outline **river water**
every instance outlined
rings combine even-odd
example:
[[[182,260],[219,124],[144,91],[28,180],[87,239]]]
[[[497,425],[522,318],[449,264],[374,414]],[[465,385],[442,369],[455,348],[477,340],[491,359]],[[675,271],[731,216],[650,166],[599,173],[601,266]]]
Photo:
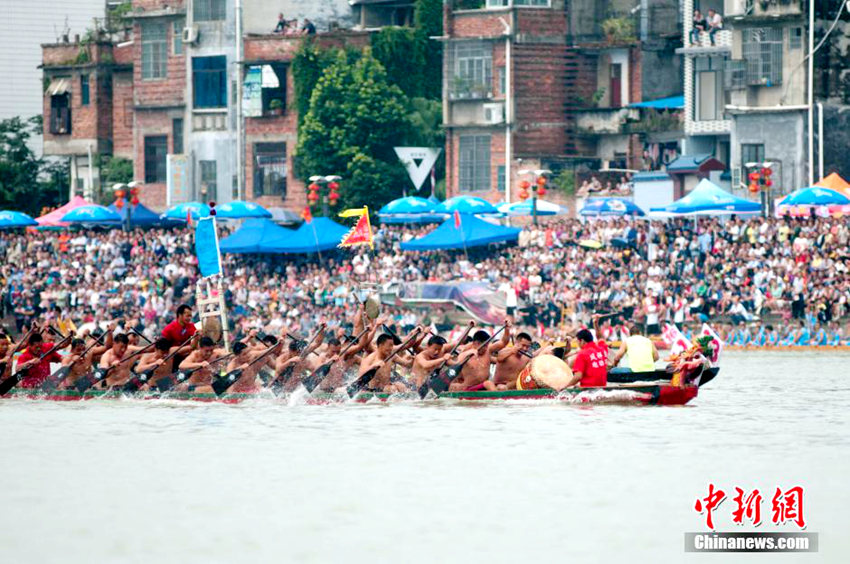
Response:
[[[575,406],[556,402],[509,402],[487,405],[368,405],[308,406],[259,401],[234,406],[134,400],[57,403],[13,399],[0,401],[0,429],[3,437],[0,461],[0,563],[179,562],[564,562],[737,562],[750,555],[684,554],[683,532],[705,530],[705,516],[694,512],[695,499],[706,496],[709,481],[730,495],[714,514],[717,530],[743,530],[731,522],[735,486],[764,493],[762,531],[796,530],[771,524],[770,500],[776,487],[804,486],[806,531],[820,534],[820,552],[780,556],[786,562],[847,562],[850,557],[848,406],[850,402],[850,355],[838,353],[726,353],[720,374],[686,407]]]

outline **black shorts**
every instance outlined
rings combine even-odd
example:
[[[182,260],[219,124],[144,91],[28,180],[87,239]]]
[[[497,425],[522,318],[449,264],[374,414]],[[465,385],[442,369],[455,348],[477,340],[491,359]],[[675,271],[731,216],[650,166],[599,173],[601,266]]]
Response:
[[[646,331],[647,335],[659,335],[661,334],[660,325],[658,324],[647,324],[646,327]]]
[[[506,312],[508,316],[514,316],[516,311],[516,307],[514,305],[513,307],[509,306]]]

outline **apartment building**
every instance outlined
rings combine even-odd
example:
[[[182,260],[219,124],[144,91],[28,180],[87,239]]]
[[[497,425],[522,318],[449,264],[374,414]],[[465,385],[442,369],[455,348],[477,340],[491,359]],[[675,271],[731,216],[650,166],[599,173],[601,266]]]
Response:
[[[802,0],[683,0],[685,47],[678,51],[685,57],[684,74],[686,152],[690,154],[711,154],[729,167],[729,180],[734,191],[744,192],[749,165],[768,162],[773,164],[773,196],[784,194],[804,185],[807,180],[806,134],[807,120],[806,28]],[[711,9],[722,16],[723,29],[715,34],[713,43],[705,31],[692,37],[692,13],[697,8],[705,15]]]
[[[680,57],[674,53],[682,38],[677,0],[612,1],[572,0],[452,0],[444,4],[444,121],[446,132],[447,194],[477,192],[493,199],[510,197],[511,187],[519,184],[519,170],[545,168],[554,170],[582,165],[591,168],[641,168],[645,142],[658,142],[633,125],[643,117],[634,105],[647,99],[666,98],[682,93]],[[643,72],[648,62],[652,72]]]

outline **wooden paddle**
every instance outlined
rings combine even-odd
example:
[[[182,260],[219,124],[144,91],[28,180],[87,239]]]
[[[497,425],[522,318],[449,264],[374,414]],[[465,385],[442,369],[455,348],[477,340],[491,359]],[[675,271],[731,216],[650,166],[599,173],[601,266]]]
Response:
[[[380,366],[371,369],[356,379],[352,384],[347,387],[347,393],[351,398],[358,393],[374,379]],[[407,348],[410,343],[416,338],[421,331],[421,327],[416,327],[410,335],[401,344],[394,348],[390,355],[383,361],[385,366],[396,355]]]
[[[337,359],[334,361],[328,362],[320,366],[308,376],[301,381],[309,393],[312,393],[315,388],[321,383],[328,374],[331,368],[336,361],[343,359],[345,355],[370,329],[365,328],[351,341],[340,352]]]
[[[420,398],[426,397],[428,392],[431,388],[431,381],[440,377],[440,373],[444,369],[448,362],[448,359],[442,362],[429,376],[429,377],[418,390]],[[468,325],[461,336],[456,342],[449,353],[450,357],[454,355],[457,349],[467,338],[471,330],[475,325],[475,321],[470,321]]]
[[[171,389],[174,385],[183,383],[190,378],[192,374],[204,368],[209,368],[222,361],[229,359],[236,355],[233,353],[229,353],[209,362],[207,367],[201,366],[191,369],[187,369],[179,370],[174,374],[165,378],[161,379],[156,383],[156,387],[159,392],[165,392]]]
[[[190,341],[194,338],[194,335],[189,337],[175,349],[167,354],[162,360],[162,362],[159,366],[155,366],[139,374],[135,374],[122,388],[122,391],[132,393],[137,391],[153,376],[156,369],[163,364],[171,359],[178,354],[181,349]]]
[[[92,344],[85,348],[83,352],[77,358],[66,365],[61,367],[48,378],[44,383],[41,388],[43,391],[50,392],[54,391],[69,375],[73,366],[78,362],[84,359],[89,352],[96,346],[102,343],[103,336],[95,338]]]
[[[305,359],[310,352],[310,348],[324,331],[326,324],[322,323],[316,333],[311,339],[303,348],[299,354],[299,362],[295,363],[284,368],[281,373],[275,376],[268,385],[278,390],[286,384],[292,376],[294,372],[295,366]],[[291,338],[294,338],[288,333],[286,334]],[[300,341],[296,340],[296,342],[303,342],[305,341]]]
[[[27,373],[30,369],[29,366],[14,373],[0,384],[0,396],[3,396],[20,383],[23,379],[23,374]],[[62,348],[70,341],[71,337],[69,336],[53,346],[45,353],[38,357],[37,361],[30,366],[36,366],[46,358],[51,355],[57,350]]]
[[[448,374],[448,378],[438,378],[434,381],[430,381],[429,384],[430,388],[436,393],[442,393],[447,390],[452,379],[456,378],[461,372],[466,364],[474,355],[470,355],[462,362],[458,365],[449,369]],[[478,351],[487,346],[507,327],[504,325],[497,330],[483,343],[476,348],[476,351]],[[423,397],[420,390],[420,396]]]
[[[237,368],[228,373],[223,377],[213,381],[212,386],[215,393],[220,396],[222,394],[241,377],[245,369],[250,368],[251,366],[264,359],[282,345],[282,342],[279,343],[271,347],[249,363],[244,369]]]
[[[130,360],[143,353],[154,346],[154,343],[151,343],[129,355],[125,358],[121,360],[118,364],[105,368],[96,367],[92,372],[85,377],[80,379],[75,385],[75,387],[81,394],[95,384],[106,379],[110,371],[114,368],[121,365]]]

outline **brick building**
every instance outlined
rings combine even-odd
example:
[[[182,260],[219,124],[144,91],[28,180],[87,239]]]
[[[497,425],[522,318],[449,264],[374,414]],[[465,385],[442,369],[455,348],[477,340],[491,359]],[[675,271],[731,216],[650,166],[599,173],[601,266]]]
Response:
[[[641,117],[637,109],[629,107],[648,96],[662,98],[681,93],[680,66],[674,48],[681,40],[676,0],[647,0],[634,9],[635,2],[579,0],[453,0],[444,7],[444,121],[446,128],[447,194],[479,192],[493,200],[507,197],[520,180],[518,173],[521,169],[547,168],[555,171],[583,164],[591,168],[639,167],[647,132],[634,133],[629,125]],[[641,71],[646,58],[654,68],[648,77]]]

